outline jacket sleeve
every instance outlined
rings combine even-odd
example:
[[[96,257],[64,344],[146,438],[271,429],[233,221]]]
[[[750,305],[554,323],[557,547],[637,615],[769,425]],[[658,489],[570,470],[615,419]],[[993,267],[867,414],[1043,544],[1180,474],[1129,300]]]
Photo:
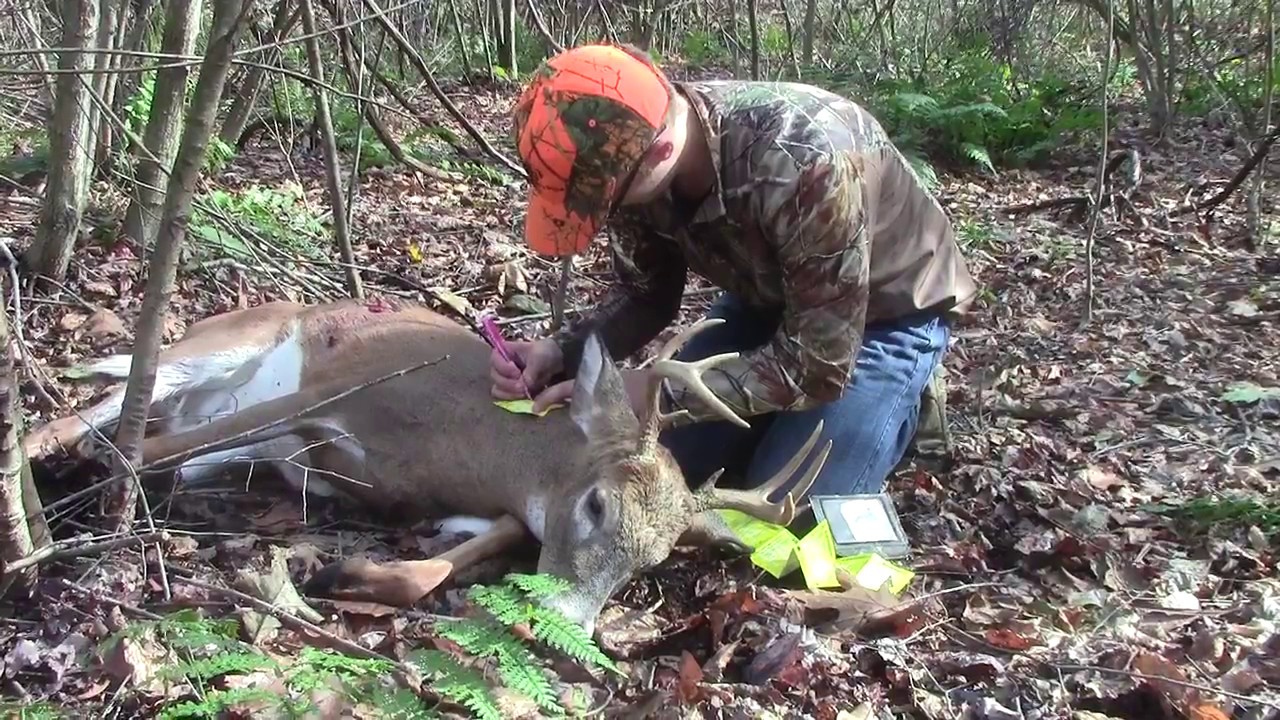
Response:
[[[614,236],[610,251],[615,280],[606,297],[576,323],[570,324],[553,336],[564,356],[564,376],[570,378],[576,375],[586,338],[592,330],[598,330],[612,359],[619,361],[639,351],[675,319],[678,313],[686,281],[686,262],[680,248],[674,241],[644,228],[643,224],[624,221],[611,229]]]
[[[785,306],[777,332],[766,344],[701,374],[709,389],[742,417],[779,411],[804,409],[840,398],[852,377],[855,360],[862,343],[869,291],[869,233],[872,226],[863,178],[863,158],[845,151],[807,165],[789,188],[767,201],[761,226],[771,236],[783,277]],[[665,382],[664,411],[688,410],[688,416],[676,420],[677,424],[719,417],[706,403],[678,383]]]

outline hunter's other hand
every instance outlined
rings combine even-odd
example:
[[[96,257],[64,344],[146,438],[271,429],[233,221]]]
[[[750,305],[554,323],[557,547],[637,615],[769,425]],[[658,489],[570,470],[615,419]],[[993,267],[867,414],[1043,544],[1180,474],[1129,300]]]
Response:
[[[506,400],[526,398],[539,392],[553,376],[563,370],[563,355],[557,344],[549,338],[532,342],[517,341],[506,343],[510,354],[524,366],[523,371],[514,363],[504,359],[496,349],[491,350],[490,359],[491,393],[498,399]]]

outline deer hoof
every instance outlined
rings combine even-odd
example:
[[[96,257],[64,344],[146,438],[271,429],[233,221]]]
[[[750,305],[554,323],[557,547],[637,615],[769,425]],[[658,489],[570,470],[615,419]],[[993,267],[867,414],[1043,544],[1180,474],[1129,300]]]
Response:
[[[350,558],[323,566],[304,585],[304,593],[311,596],[342,600],[374,602],[386,602],[382,599],[372,597],[379,566],[364,558]]]
[[[312,576],[304,586],[304,594],[338,600],[369,602],[398,607],[410,607],[450,577],[454,568],[451,562],[436,559],[412,562],[395,562],[381,565],[362,558],[351,558],[323,567]]]

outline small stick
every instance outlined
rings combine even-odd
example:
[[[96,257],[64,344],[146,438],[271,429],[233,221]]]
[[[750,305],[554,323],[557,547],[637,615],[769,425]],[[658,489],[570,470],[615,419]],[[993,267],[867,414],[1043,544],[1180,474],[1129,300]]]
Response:
[[[64,578],[56,578],[58,585],[66,589],[72,590],[85,596],[118,607],[127,612],[131,613],[148,620],[157,621],[163,620],[162,616],[146,610],[105,595],[75,582]]]
[[[95,554],[137,543],[163,542],[168,540],[170,536],[167,531],[156,531],[136,535],[130,534],[98,542],[79,543],[62,541],[49,544],[30,554],[5,565],[3,574],[7,575],[46,561]]]

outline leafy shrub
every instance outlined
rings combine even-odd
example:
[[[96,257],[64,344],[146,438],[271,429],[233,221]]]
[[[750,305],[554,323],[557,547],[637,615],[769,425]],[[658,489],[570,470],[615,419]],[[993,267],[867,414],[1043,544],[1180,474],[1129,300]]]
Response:
[[[1100,126],[1100,114],[1092,102],[1080,103],[1080,85],[1054,75],[1046,75],[1016,87],[1011,67],[990,58],[988,50],[970,49],[948,59],[942,71],[930,77],[882,80],[869,86],[859,83],[849,71],[806,70],[806,79],[864,103],[879,118],[903,153],[913,159],[919,175],[931,175],[930,161],[994,172],[997,167],[1026,165],[1044,161],[1049,153],[1074,133]]]
[[[238,191],[219,189],[212,190],[201,197],[201,203],[233,223],[244,225],[259,236],[273,244],[316,259],[322,258],[323,237],[326,231],[318,212],[303,204],[303,190],[298,184],[290,182],[277,187],[254,185]],[[197,206],[194,210],[189,230],[198,252],[248,261],[254,256],[240,236],[225,229],[214,216]]]

